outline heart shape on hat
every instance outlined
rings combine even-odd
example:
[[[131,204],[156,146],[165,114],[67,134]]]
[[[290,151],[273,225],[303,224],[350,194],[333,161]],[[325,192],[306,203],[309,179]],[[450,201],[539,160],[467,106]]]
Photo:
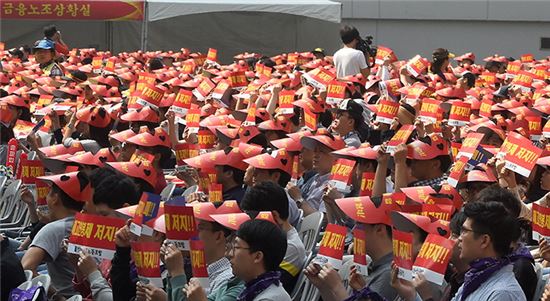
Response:
[[[164,135],[160,135],[159,138],[161,141],[165,141],[166,137]]]
[[[289,161],[285,158],[281,158],[283,159],[280,159],[281,163],[286,166],[288,162]]]
[[[61,181],[66,181],[70,180],[70,176],[64,175],[63,174],[60,178]]]
[[[101,156],[98,158],[101,162],[105,163],[107,161],[107,157],[103,156]]]
[[[97,116],[93,115],[90,117],[91,121],[95,121],[96,117]]]
[[[448,231],[440,227],[437,227],[437,233],[438,231],[439,235],[444,236],[446,236],[448,232]]]
[[[250,131],[248,130],[247,130],[242,134],[245,136],[249,136],[250,135]]]
[[[150,176],[151,175],[151,171],[147,169],[144,169],[143,171],[146,176]]]
[[[444,147],[443,143],[440,143],[435,146],[440,150],[443,150],[444,148]]]

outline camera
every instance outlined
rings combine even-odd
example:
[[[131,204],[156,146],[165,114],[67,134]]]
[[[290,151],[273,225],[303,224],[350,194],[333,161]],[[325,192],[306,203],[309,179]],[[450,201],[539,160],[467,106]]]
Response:
[[[365,54],[372,58],[376,57],[377,50],[377,46],[372,46],[373,41],[372,43],[373,37],[371,36],[366,36],[364,40],[360,37],[358,38],[358,42],[356,48],[358,50],[359,50]],[[373,67],[374,63],[374,60],[371,66],[369,63],[369,67]],[[368,59],[367,62],[368,64]]]

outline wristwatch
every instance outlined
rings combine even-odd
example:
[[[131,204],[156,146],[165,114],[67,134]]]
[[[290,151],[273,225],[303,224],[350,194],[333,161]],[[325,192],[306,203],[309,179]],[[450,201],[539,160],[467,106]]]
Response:
[[[305,200],[301,197],[295,200],[295,201],[298,208],[301,208],[302,204],[304,201]]]

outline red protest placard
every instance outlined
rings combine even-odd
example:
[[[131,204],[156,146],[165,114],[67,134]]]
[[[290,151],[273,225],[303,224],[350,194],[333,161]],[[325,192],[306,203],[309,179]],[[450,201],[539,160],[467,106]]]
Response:
[[[303,76],[310,84],[319,89],[326,89],[329,83],[337,77],[334,74],[327,70],[321,67],[319,67],[309,72],[304,74]]]
[[[248,79],[247,79],[244,71],[239,71],[235,72],[231,72],[229,78],[229,79],[231,83],[231,87],[235,89],[241,89],[248,86]]]
[[[184,74],[191,74],[195,72],[196,65],[194,61],[191,58],[190,60],[184,61],[184,62],[181,67],[181,72]]]
[[[392,154],[397,146],[398,145],[402,144],[406,144],[407,141],[412,133],[414,129],[414,125],[403,125],[394,135],[389,141],[387,145],[386,152]]]
[[[295,95],[295,91],[293,90],[284,90],[279,93],[279,101],[278,99],[279,107],[279,113],[285,115],[293,115],[294,113],[294,108],[293,104]]]
[[[198,87],[193,90],[193,96],[194,94],[198,101],[204,101],[205,99],[215,87],[216,85],[208,78],[204,78],[201,82]]]
[[[200,148],[200,149],[205,150],[211,149],[214,147],[216,140],[216,136],[209,130],[199,130],[197,136],[198,144]]]
[[[142,235],[153,236],[153,228],[145,224],[157,217],[160,206],[161,199],[160,195],[152,194],[154,193],[143,192],[143,193],[139,202],[132,221],[130,225],[130,231],[134,234],[138,236]]]
[[[372,196],[374,182],[375,174],[374,172],[365,172],[362,174],[361,185],[359,195],[360,196]]]
[[[420,215],[437,218],[437,219],[445,221],[450,222],[451,216],[455,207],[451,204],[448,205],[444,204],[422,204],[421,210],[422,210]]]
[[[469,158],[465,156],[461,156],[459,160],[455,161],[450,171],[447,181],[448,184],[455,188],[456,188],[459,181],[466,168]]]
[[[451,107],[449,116],[448,120],[448,124],[452,126],[464,126],[468,124],[470,120],[470,118],[471,104],[466,102],[454,102]]]
[[[115,233],[126,224],[124,219],[95,215],[81,213],[77,212],[75,216],[75,220],[72,228],[67,251],[68,253],[77,254],[80,252],[82,247],[85,247],[90,255],[97,258],[108,259],[112,259],[116,250],[115,239]]]
[[[513,171],[526,177],[528,177],[535,164],[537,159],[539,158],[543,151],[543,150],[532,144],[530,140],[514,132],[510,132],[506,140],[501,147],[500,152],[505,152],[505,168]]]
[[[383,99],[379,102],[378,106],[376,118],[376,121],[381,122],[379,123],[391,124],[393,120],[397,115],[399,107],[399,103],[389,100]]]
[[[317,114],[316,114],[312,112],[308,108],[304,108],[303,113],[304,111],[304,116],[305,128],[306,126],[309,130],[316,131],[317,129]]]
[[[464,140],[463,139],[462,145],[457,155],[457,159],[463,156],[466,156],[469,160],[473,155],[477,149],[485,134],[481,133],[471,132],[469,133],[468,133]]]
[[[533,76],[530,72],[521,70],[517,73],[511,83],[511,84],[519,86],[524,92],[529,92],[531,88],[533,81]]]
[[[131,255],[136,267],[140,282],[145,284],[150,283],[157,287],[163,287],[160,268],[160,244],[156,242],[131,242]]]
[[[212,96],[212,98],[217,100],[221,100],[224,95],[229,88],[230,90],[230,82],[227,80],[221,80],[216,86],[213,91]]]
[[[37,206],[47,206],[47,204],[46,197],[50,190],[50,187],[47,182],[38,179],[35,181],[36,185],[36,200]]]
[[[532,219],[533,239],[538,241],[542,238],[550,238],[550,208],[542,206],[536,203],[533,203],[532,208]]]
[[[197,235],[196,225],[193,213],[193,207],[187,206],[164,204],[164,212],[166,232],[166,239],[171,243],[172,243],[181,250],[190,250],[190,246],[189,242],[191,238]]]
[[[362,275],[367,276],[368,272],[367,268],[369,264],[368,258],[366,252],[366,233],[362,225],[357,224],[354,228],[352,232],[353,236],[353,258],[357,272]]]
[[[346,83],[334,80],[328,84],[327,90],[326,103],[329,104],[337,104],[342,101],[343,101],[345,97],[346,87]]]
[[[37,106],[43,107],[48,105],[51,104],[51,103],[53,99],[53,95],[40,95],[38,100],[37,102]]]
[[[417,55],[414,57],[407,63],[406,68],[409,73],[415,77],[418,77],[424,70],[428,68],[429,63],[426,59],[421,57],[420,55]]]
[[[136,103],[141,106],[150,106],[157,109],[164,95],[164,91],[156,86],[145,84],[137,96]],[[139,108],[139,106],[134,105],[131,107],[128,108]]]
[[[114,57],[112,57],[108,59],[105,65],[104,70],[107,73],[114,73],[115,71],[116,58]]]
[[[488,72],[483,72],[479,77],[479,79],[484,86],[488,87],[492,86],[496,83],[497,79],[496,77],[496,73]]]
[[[398,91],[402,86],[402,85],[399,79],[392,79],[388,80],[379,82],[379,84],[380,94],[383,96],[387,96],[393,98],[391,99],[396,99],[399,94]]]
[[[461,143],[452,141],[451,144],[451,156],[453,161],[457,159],[459,157],[457,156],[462,145]]]
[[[293,158],[291,174],[291,178],[290,182],[295,185],[297,185],[298,180],[301,176],[300,171],[300,159],[298,155],[294,155]]]
[[[92,67],[93,73],[97,74],[101,73],[102,65],[103,65],[103,61],[102,57],[98,56],[94,57],[93,56],[92,63]]]
[[[514,75],[521,71],[521,65],[522,65],[521,61],[516,61],[518,60],[510,62],[507,64],[506,73],[506,77],[507,79],[515,77],[514,76]]]
[[[395,54],[392,49],[389,48],[384,46],[378,46],[376,55],[375,59],[375,63],[379,65],[383,64],[386,57],[390,57],[390,62],[394,62],[398,60]]]
[[[176,162],[178,166],[182,166],[185,164],[183,160],[194,157],[199,155],[199,152],[200,148],[198,144],[185,143],[181,143],[176,145],[174,149],[176,158]]]
[[[191,108],[192,98],[193,95],[191,91],[184,89],[180,89],[177,94],[171,107],[170,110],[182,116],[187,114],[188,110]]]
[[[438,100],[430,98],[423,98],[421,108],[419,114],[419,119],[423,121],[425,123],[430,123],[428,124],[435,123],[438,119],[438,112],[441,102]]]
[[[423,244],[415,260],[413,267],[413,272],[416,274],[421,273],[425,276],[427,280],[438,285],[442,285],[445,273],[453,252],[452,252],[455,242],[455,241],[448,239],[436,234],[429,234]]]
[[[345,226],[338,225],[334,224],[328,224],[320,244],[319,252],[317,256],[314,260],[314,262],[322,266],[329,262],[335,269],[340,269],[342,265],[342,260],[344,251],[345,243],[346,231],[347,231]]]
[[[413,239],[413,233],[403,232],[398,230],[394,228],[392,231],[393,253],[394,258],[394,262],[398,268],[398,278],[403,279],[408,281],[412,281],[413,277],[412,273],[413,261],[412,257],[413,253],[412,247]]]
[[[31,132],[35,125],[35,124],[31,122],[18,119],[15,124],[13,128],[13,133],[15,138],[19,140],[22,139],[26,139],[27,137]]]
[[[541,123],[542,125],[542,120],[541,116],[525,116],[526,121],[527,119],[528,125],[529,133],[531,140],[537,141],[540,140],[542,134]]]
[[[352,160],[340,158],[335,163],[332,167],[330,177],[330,182],[338,191],[343,192],[349,192],[350,188],[349,184],[351,180],[352,171],[355,165],[355,160]]]
[[[217,49],[211,48],[210,47],[207,54],[206,61],[213,63],[217,62]]]
[[[190,254],[192,271],[193,277],[199,281],[201,285],[204,289],[208,289],[210,283],[209,282],[207,267],[204,250],[204,242],[200,240],[191,240],[191,250]]]
[[[482,117],[492,118],[492,108],[493,104],[494,104],[492,100],[486,98],[484,99],[483,99],[480,105],[479,114]]]
[[[45,175],[44,167],[41,160],[32,160],[22,159],[19,163],[21,166],[21,182],[24,184],[35,184],[37,177],[41,177]]]
[[[251,103],[247,111],[247,116],[245,120],[242,124],[244,126],[255,126],[256,124],[256,105],[255,103]]]
[[[198,191],[201,191],[205,193],[208,193],[210,184],[213,183],[217,183],[217,174],[215,169],[202,169],[198,172],[199,176]]]
[[[200,125],[200,109],[189,109],[185,119],[186,125],[191,133],[197,133]]]
[[[428,87],[423,84],[419,83],[416,83],[411,86],[409,86],[406,94],[406,98],[405,99],[407,103],[414,106],[415,105],[417,100],[422,98],[431,97],[431,96],[435,91],[435,89],[431,87]]]
[[[209,201],[213,203],[219,203],[223,202],[222,185],[217,183],[211,182],[208,187],[208,191]]]

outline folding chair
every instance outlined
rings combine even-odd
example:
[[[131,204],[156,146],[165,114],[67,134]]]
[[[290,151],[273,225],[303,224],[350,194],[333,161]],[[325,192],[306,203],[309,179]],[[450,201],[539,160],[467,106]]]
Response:
[[[296,299],[296,300],[305,301],[318,301],[320,297],[320,292],[311,282],[306,279],[305,283],[300,299]]]
[[[295,227],[298,232],[300,231],[302,222],[304,217],[304,213],[302,209],[298,209],[299,211],[299,217],[298,222],[296,226],[297,227]]]
[[[316,212],[304,217],[298,234],[300,238],[304,244],[305,250],[307,252],[311,252],[317,241],[317,240],[323,219],[323,214],[320,212]]]
[[[49,275],[45,274],[40,274],[42,275],[37,276],[31,280],[31,287],[34,286],[40,286],[44,287],[45,291],[47,292],[51,283],[51,278]]]
[[[169,200],[171,198],[174,191],[176,187],[176,184],[172,182],[169,182],[166,187],[161,191],[160,195],[162,200],[165,201]]]
[[[7,186],[5,190],[0,199],[0,223],[11,223],[18,198],[19,198],[19,190],[21,186],[21,180],[14,180]]]
[[[304,261],[304,265],[300,271],[298,278],[293,290],[290,295],[292,300],[296,300],[295,301],[299,300],[299,296],[300,296],[306,281],[307,281],[307,278],[304,273],[304,269],[306,268],[313,258],[312,252],[308,252],[306,256],[306,260]]]
[[[547,282],[548,281],[543,278],[543,267],[540,263],[536,263],[535,267],[537,275],[537,285],[534,296],[533,297],[533,301],[537,301],[540,300],[544,292],[544,289]]]
[[[33,274],[33,272],[29,270],[24,270],[25,275],[27,280],[28,281],[32,280]]]
[[[82,296],[80,295],[75,295],[73,296],[68,299],[65,300],[67,301],[82,301]]]

